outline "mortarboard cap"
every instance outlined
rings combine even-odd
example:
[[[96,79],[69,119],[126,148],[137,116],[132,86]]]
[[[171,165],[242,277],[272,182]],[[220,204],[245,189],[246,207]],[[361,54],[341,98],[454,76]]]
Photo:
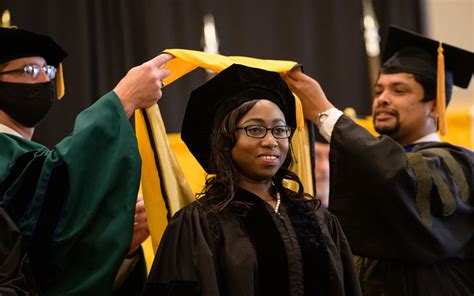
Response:
[[[35,56],[40,56],[44,58],[48,64],[58,67],[60,63],[68,54],[54,41],[50,37],[15,28],[0,28],[0,39],[3,43],[0,47],[0,64],[16,59],[21,58]]]
[[[431,39],[413,32],[405,30],[395,26],[391,26],[388,31],[388,35],[384,50],[382,54],[382,62],[381,73],[390,74],[403,72],[417,75],[434,82],[438,89],[436,97],[438,102],[437,107],[444,109],[449,102],[451,94],[451,89],[453,84],[463,88],[467,88],[470,82],[474,68],[474,54],[469,51],[437,41]],[[443,124],[444,110],[440,112],[440,124]],[[444,81],[444,83],[439,83],[436,81]],[[440,128],[443,135],[443,128]]]
[[[221,123],[225,116],[235,108],[248,101],[256,99],[267,99],[275,103],[284,113],[287,125],[296,128],[295,98],[284,81],[281,78],[278,73],[249,67],[237,64],[233,64],[219,73],[219,74],[192,92],[188,102],[182,126],[181,137],[191,152],[208,173],[214,173],[209,169],[210,145],[210,138],[213,131],[214,127]]]
[[[383,68],[393,69],[392,71],[404,72],[425,75],[430,77],[436,80],[437,68],[437,59],[439,42],[413,32],[405,30],[395,26],[390,26],[388,33],[387,41],[382,56]],[[474,54],[469,51],[443,43],[442,46],[444,51],[445,67],[446,71],[452,73],[453,77],[453,84],[463,88],[467,88],[470,82],[474,67]]]

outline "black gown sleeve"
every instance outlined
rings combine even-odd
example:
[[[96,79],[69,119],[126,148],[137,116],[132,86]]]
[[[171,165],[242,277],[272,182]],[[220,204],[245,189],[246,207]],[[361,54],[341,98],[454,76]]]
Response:
[[[142,295],[147,277],[147,271],[145,258],[142,246],[140,246],[131,257],[130,259],[128,255],[122,264],[116,277],[113,286],[113,291],[112,296],[138,296]]]
[[[344,115],[337,122],[332,133],[330,154],[331,176],[331,196],[329,209],[337,216],[351,245],[354,254],[366,257],[428,264],[449,258],[473,258],[474,240],[473,232],[474,226],[473,191],[473,153],[447,144],[439,145],[438,149],[445,151],[443,156],[432,150],[422,150],[412,153],[406,153],[400,145],[388,137],[375,138]],[[463,176],[465,187],[453,174],[448,159],[457,166],[457,175]],[[450,193],[447,197],[446,190]]]
[[[329,265],[330,287],[331,295],[361,295],[361,289],[357,273],[355,267],[352,253],[348,242],[337,218],[325,209],[321,208],[317,210],[318,218],[323,226],[322,229],[323,233],[326,237],[329,259]]]
[[[192,204],[177,212],[169,224],[162,238],[150,272],[149,276],[145,289],[145,295],[219,295],[219,291],[215,261],[210,241],[210,231],[208,225],[201,217],[198,206]]]

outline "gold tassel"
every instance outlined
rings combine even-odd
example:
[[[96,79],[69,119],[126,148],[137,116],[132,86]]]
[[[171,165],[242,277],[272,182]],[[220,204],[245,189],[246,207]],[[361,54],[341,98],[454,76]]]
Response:
[[[8,9],[6,9],[2,14],[1,21],[1,25],[0,27],[8,28],[11,27],[11,15]]]
[[[64,76],[63,77],[62,63],[60,63],[57,70],[56,81],[57,99],[59,100],[63,97],[65,93]]]
[[[444,137],[447,133],[446,111],[446,107],[445,76],[445,70],[443,50],[442,46],[442,42],[440,40],[438,50],[438,58],[437,81],[437,91],[436,104],[439,117],[438,125],[440,133]]]
[[[302,104],[299,98],[294,94],[293,94],[295,98],[295,102],[296,120],[296,130],[297,128],[300,132],[301,131],[304,129],[305,121],[303,111]]]

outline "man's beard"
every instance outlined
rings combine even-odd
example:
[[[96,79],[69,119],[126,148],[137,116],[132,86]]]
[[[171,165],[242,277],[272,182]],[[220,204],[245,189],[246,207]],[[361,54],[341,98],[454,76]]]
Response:
[[[384,135],[390,136],[395,134],[399,131],[400,127],[399,117],[398,113],[395,113],[394,115],[395,119],[395,123],[394,124],[390,126],[384,125],[381,126],[376,124],[376,122],[375,115],[373,118],[373,124],[375,129],[379,134]]]

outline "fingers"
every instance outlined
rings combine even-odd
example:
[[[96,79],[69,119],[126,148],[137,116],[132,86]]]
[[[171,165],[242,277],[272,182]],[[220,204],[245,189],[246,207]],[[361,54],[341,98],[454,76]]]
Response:
[[[145,66],[150,66],[155,69],[158,69],[157,74],[159,80],[160,80],[161,84],[161,88],[163,88],[164,84],[162,80],[169,76],[170,75],[170,71],[169,70],[164,68],[165,67],[167,62],[174,58],[171,54],[163,53],[143,64]]]
[[[283,73],[279,74],[282,78],[287,84],[291,90],[293,92],[297,91],[303,84],[305,80],[306,76],[304,73],[302,73],[301,67],[294,67],[296,68],[292,68],[290,71]]]
[[[158,72],[158,79],[159,79],[161,84],[161,88],[165,87],[164,86],[164,84],[162,80],[169,76],[170,75],[170,71],[167,69],[159,69]]]
[[[144,195],[140,194],[137,196],[136,207],[135,212],[145,211],[144,200],[143,201],[143,196]]]
[[[144,223],[134,224],[133,229],[134,233],[139,232],[145,232],[149,233],[149,228],[147,223],[145,221]]]
[[[159,86],[160,89],[164,87],[165,85],[163,81],[163,79],[164,79],[170,75],[170,71],[169,70],[164,68],[165,67],[167,62],[174,58],[171,54],[163,53],[150,60],[146,62],[141,66],[146,67],[150,67],[154,72],[155,70],[156,79],[159,80],[160,85]],[[161,93],[160,96],[158,97],[161,97]]]
[[[283,79],[290,89],[291,91],[295,93],[297,91],[298,87],[297,88],[298,81],[294,79],[289,76],[288,72],[286,73],[281,73],[280,75],[282,79]]]
[[[294,67],[289,71],[285,73],[285,76],[290,79],[296,81],[301,79],[303,75],[301,67]]]
[[[145,231],[149,231],[148,225],[147,222],[147,218],[145,212],[141,212],[143,213],[137,214],[134,217],[134,232],[137,231],[143,230]]]
[[[280,74],[282,78],[286,79],[297,80],[299,79],[302,73],[301,67],[295,67],[290,70],[286,72]]]
[[[163,53],[150,60],[147,62],[145,63],[150,63],[154,65],[154,66],[158,68],[162,68],[166,63],[167,62],[174,58],[172,55],[165,53]]]
[[[164,86],[163,80],[170,75],[170,71],[164,68],[167,62],[173,58],[173,56],[166,54],[161,54],[141,65],[129,70],[127,74],[117,85],[114,90],[122,103],[125,113],[129,119],[135,110],[149,107],[156,103],[161,98],[162,94],[161,90]]]
[[[134,224],[134,229],[133,231],[135,232],[140,231],[144,231],[149,232],[149,228],[147,224],[148,223],[141,223],[139,224]]]
[[[145,224],[146,224],[147,220],[146,212],[144,203],[143,196],[142,195],[138,195],[136,203],[134,219],[134,225]]]
[[[134,224],[146,222],[147,221],[146,212],[144,211],[140,212],[139,212],[134,215]]]

